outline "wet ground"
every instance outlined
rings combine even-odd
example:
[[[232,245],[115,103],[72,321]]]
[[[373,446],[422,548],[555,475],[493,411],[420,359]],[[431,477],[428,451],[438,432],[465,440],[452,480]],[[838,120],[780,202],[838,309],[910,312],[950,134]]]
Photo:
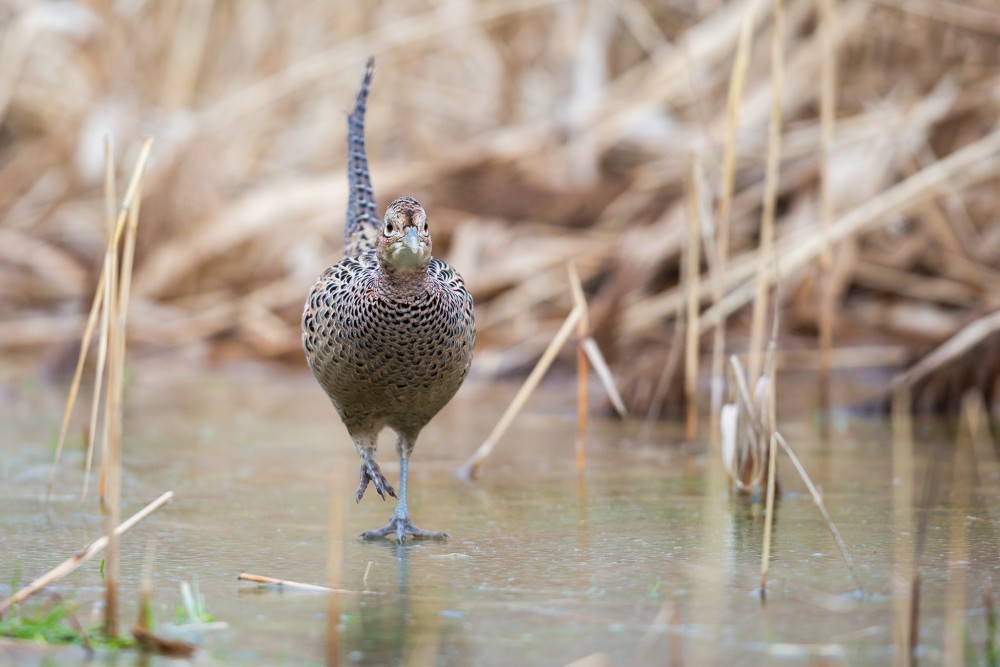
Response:
[[[411,467],[410,509],[418,526],[451,532],[447,543],[364,543],[354,537],[361,531],[383,525],[394,507],[372,493],[355,506],[358,460],[333,409],[307,374],[248,367],[225,367],[195,375],[178,365],[147,361],[131,368],[128,391],[123,517],[168,489],[177,493],[174,501],[123,539],[122,591],[126,628],[135,617],[141,571],[148,549],[155,550],[155,610],[162,632],[187,637],[200,645],[194,664],[289,665],[564,665],[584,658],[587,665],[892,664],[895,632],[905,626],[908,574],[921,523],[925,523],[918,654],[923,663],[983,663],[987,633],[985,591],[1000,589],[1000,522],[996,470],[954,464],[955,438],[943,427],[918,428],[916,445],[895,444],[887,422],[837,416],[825,442],[812,422],[782,420],[782,430],[814,478],[855,560],[865,594],[860,594],[810,497],[787,464],[780,469],[785,492],[778,505],[767,604],[762,607],[758,591],[763,514],[760,504],[730,496],[705,443],[683,443],[679,427],[665,425],[644,433],[614,421],[592,418],[586,475],[574,472],[574,388],[553,383],[542,387],[488,460],[478,482],[459,480],[453,472],[486,436],[517,387],[471,382],[421,436]],[[51,502],[43,500],[65,390],[9,369],[0,373],[0,597],[8,596],[10,579],[32,580],[100,535],[102,521],[94,500],[79,504],[82,456],[77,441],[65,456]],[[52,588],[66,599],[78,602],[85,623],[99,619],[100,575],[97,558]],[[197,583],[209,612],[225,627],[172,628],[182,582]],[[89,665],[81,651],[46,651],[0,643],[2,664]],[[236,581],[241,571],[320,585],[332,579],[348,592],[336,595],[279,590]],[[178,664],[131,653],[98,656],[95,664]],[[392,441],[387,436],[379,452],[383,470],[394,484],[399,473]],[[923,510],[928,464],[936,470],[937,490]]]

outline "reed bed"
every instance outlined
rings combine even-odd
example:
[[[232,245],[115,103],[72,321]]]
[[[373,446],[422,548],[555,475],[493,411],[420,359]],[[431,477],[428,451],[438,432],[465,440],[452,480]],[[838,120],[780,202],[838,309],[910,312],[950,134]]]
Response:
[[[405,192],[420,198],[431,215],[436,251],[461,269],[477,301],[481,340],[477,373],[523,373],[537,360],[573,304],[561,271],[573,259],[587,294],[589,333],[607,355],[630,411],[645,415],[681,405],[692,385],[661,378],[694,366],[670,361],[678,318],[690,302],[677,271],[689,244],[687,181],[693,154],[700,165],[714,226],[699,265],[693,331],[714,341],[699,347],[718,382],[725,358],[763,331],[747,307],[780,280],[784,349],[819,349],[823,378],[839,366],[836,346],[903,345],[911,362],[1000,307],[1000,227],[994,224],[1000,147],[1000,31],[990,0],[949,3],[841,0],[623,2],[606,6],[554,0],[278,4],[261,0],[233,3],[176,2],[5,6],[0,83],[0,345],[5,354],[47,355],[50,367],[61,368],[77,346],[104,259],[103,136],[114,135],[117,162],[134,162],[143,133],[158,136],[142,192],[144,224],[137,237],[128,334],[135,350],[178,352],[201,359],[256,357],[298,360],[300,307],[309,284],[339,253],[346,192],[344,116],[366,57],[375,54],[379,70],[367,123],[374,182],[382,204]],[[961,354],[913,392],[920,405],[937,406],[958,385],[979,387],[993,400],[993,383]],[[1000,360],[994,333],[973,351]],[[779,276],[754,270],[774,254]]]

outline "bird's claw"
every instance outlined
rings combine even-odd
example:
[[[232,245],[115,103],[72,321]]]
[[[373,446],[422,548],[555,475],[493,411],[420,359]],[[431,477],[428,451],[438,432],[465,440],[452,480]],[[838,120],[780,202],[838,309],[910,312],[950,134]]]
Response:
[[[360,534],[361,538],[367,540],[380,539],[390,535],[394,536],[397,543],[402,543],[408,535],[413,539],[446,540],[449,536],[448,532],[429,531],[418,528],[406,517],[393,516],[384,527],[374,530],[366,531]]]
[[[397,498],[396,492],[383,475],[377,463],[370,459],[366,459],[361,463],[360,476],[360,481],[356,496],[356,502],[360,502],[367,488],[370,480],[373,483],[377,492],[384,501],[387,495]]]

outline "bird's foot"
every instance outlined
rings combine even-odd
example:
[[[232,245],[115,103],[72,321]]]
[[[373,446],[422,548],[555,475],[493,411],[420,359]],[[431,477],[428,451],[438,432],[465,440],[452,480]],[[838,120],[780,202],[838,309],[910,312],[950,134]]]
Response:
[[[376,491],[384,501],[387,495],[397,498],[396,492],[388,482],[375,461],[366,458],[362,461],[360,472],[360,481],[356,496],[356,502],[360,502],[365,492],[370,481],[374,484]]]
[[[407,536],[416,540],[446,540],[449,536],[447,532],[427,531],[417,527],[406,517],[393,516],[384,527],[374,530],[366,531],[360,534],[361,539],[370,540],[380,539],[393,534],[398,543],[403,543]]]

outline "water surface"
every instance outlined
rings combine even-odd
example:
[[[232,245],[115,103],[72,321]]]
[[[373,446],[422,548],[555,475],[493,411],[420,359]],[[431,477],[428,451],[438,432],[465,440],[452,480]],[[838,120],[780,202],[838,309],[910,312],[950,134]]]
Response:
[[[782,429],[812,474],[852,554],[866,594],[861,595],[815,507],[788,464],[779,469],[786,492],[778,504],[767,604],[762,607],[758,589],[763,513],[759,503],[730,495],[705,442],[683,443],[680,428],[663,424],[640,439],[637,428],[592,416],[586,474],[574,471],[573,386],[544,385],[499,445],[476,483],[458,479],[453,472],[486,435],[517,387],[470,382],[421,436],[411,466],[410,513],[418,526],[452,533],[447,543],[364,543],[356,534],[384,524],[394,507],[373,493],[354,505],[359,460],[332,407],[307,374],[252,367],[223,367],[197,373],[168,364],[145,362],[133,366],[127,400],[123,517],[169,488],[176,500],[123,539],[122,590],[126,628],[132,624],[146,549],[155,550],[155,609],[164,634],[178,634],[173,622],[181,582],[197,583],[210,613],[227,627],[180,633],[200,644],[195,664],[562,665],[590,656],[594,665],[739,664],[890,664],[894,659],[894,625],[903,615],[917,529],[926,514],[919,655],[930,664],[962,651],[967,663],[981,660],[985,635],[984,591],[1000,583],[996,471],[952,466],[956,443],[945,429],[918,430],[918,444],[894,453],[891,429],[881,421],[840,416],[825,441],[810,421],[783,421]],[[43,496],[65,390],[9,368],[2,376],[0,415],[0,595],[19,569],[23,581],[35,578],[101,534],[102,519],[95,501],[79,504],[82,453],[72,442],[47,505]],[[96,558],[52,589],[79,604],[85,622],[99,619],[100,575]],[[240,571],[323,585],[332,577],[347,593],[332,596],[262,587],[237,581]],[[49,652],[0,644],[0,656],[16,664],[88,664],[80,651]],[[394,484],[399,473],[391,437],[379,447],[383,470]],[[131,654],[98,657],[98,664],[177,664]],[[921,510],[926,466],[937,468],[939,493]],[[328,552],[340,565],[328,573]]]

